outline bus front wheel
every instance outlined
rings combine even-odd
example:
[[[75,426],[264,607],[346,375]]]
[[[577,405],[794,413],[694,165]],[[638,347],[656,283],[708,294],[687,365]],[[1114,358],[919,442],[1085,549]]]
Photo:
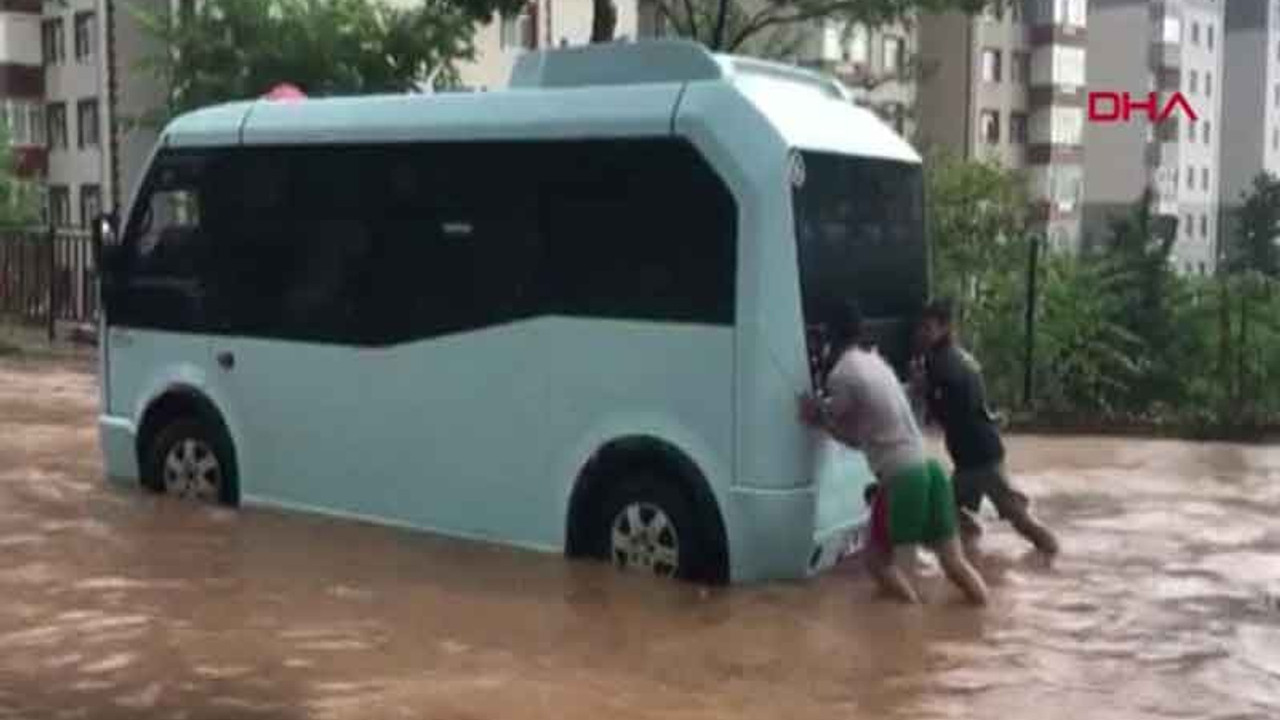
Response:
[[[678,488],[659,479],[641,475],[624,479],[608,493],[597,521],[600,553],[621,569],[686,580],[699,580],[703,565],[703,549],[691,503]]]
[[[149,444],[144,460],[143,484],[147,489],[183,499],[214,504],[234,505],[237,497],[237,480],[229,441],[223,433],[197,418],[178,418],[165,425]]]

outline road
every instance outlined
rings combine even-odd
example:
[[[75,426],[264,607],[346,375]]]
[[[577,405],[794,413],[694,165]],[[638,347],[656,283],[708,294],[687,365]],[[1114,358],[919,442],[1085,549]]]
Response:
[[[1136,720],[1178,717],[1221,720],[1280,716],[1280,449],[1098,439],[1013,439],[1013,467],[1064,541],[1064,554],[1052,569],[1043,566],[1004,528],[993,524],[981,564],[995,600],[985,611],[965,607],[926,564],[930,605],[907,609],[876,600],[869,579],[849,563],[812,582],[711,590],[626,577],[596,565],[352,523],[254,510],[238,512],[189,506],[102,483],[93,424],[96,394],[93,376],[75,366],[0,360],[0,718],[441,718],[754,718]]]

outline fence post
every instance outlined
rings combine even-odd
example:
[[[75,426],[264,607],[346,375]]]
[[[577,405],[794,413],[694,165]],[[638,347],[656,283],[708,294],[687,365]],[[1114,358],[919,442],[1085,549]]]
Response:
[[[1034,390],[1034,364],[1036,308],[1038,295],[1037,288],[1040,239],[1038,235],[1031,235],[1029,249],[1025,309],[1025,316],[1024,395],[1024,408],[1029,409],[1033,406]]]
[[[51,345],[56,338],[57,265],[56,241],[57,237],[55,227],[51,220],[47,230],[48,262],[48,274],[47,325],[48,341]]]

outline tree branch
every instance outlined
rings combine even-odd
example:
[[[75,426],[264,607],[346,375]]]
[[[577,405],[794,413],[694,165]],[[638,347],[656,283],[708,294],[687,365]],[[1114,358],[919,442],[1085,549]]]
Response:
[[[833,0],[802,5],[795,0],[776,0],[765,9],[756,13],[738,33],[730,46],[731,50],[740,46],[749,38],[772,26],[800,23],[839,14],[857,14],[859,10],[866,10],[865,2],[857,0]],[[778,14],[788,10],[794,10],[791,14],[784,15]]]

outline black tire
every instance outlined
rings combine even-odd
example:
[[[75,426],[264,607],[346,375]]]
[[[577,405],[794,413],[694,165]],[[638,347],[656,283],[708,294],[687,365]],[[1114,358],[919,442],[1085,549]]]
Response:
[[[183,455],[186,448],[195,449],[191,456],[203,466],[210,457],[216,464],[216,498],[212,495],[200,499],[227,506],[237,506],[239,499],[238,478],[231,441],[223,430],[199,419],[188,417],[182,417],[171,421],[161,428],[147,444],[143,455],[142,484],[145,488],[157,493],[168,493],[172,487],[168,481],[166,465],[172,454]],[[213,473],[202,473],[203,478]]]
[[[627,523],[621,515],[633,506],[639,508],[641,517],[646,521],[652,520],[654,511],[661,512],[673,531],[678,564],[670,573],[662,572],[665,561],[656,561],[653,567],[648,569],[654,574],[689,581],[704,581],[708,575],[708,545],[697,522],[693,504],[682,490],[672,482],[648,473],[630,473],[608,489],[593,521],[593,555],[607,560],[616,566],[641,570],[645,568],[624,562],[614,545],[613,533],[615,522]],[[667,554],[659,549],[654,552],[659,555]],[[663,542],[659,539],[656,544],[663,546]]]

